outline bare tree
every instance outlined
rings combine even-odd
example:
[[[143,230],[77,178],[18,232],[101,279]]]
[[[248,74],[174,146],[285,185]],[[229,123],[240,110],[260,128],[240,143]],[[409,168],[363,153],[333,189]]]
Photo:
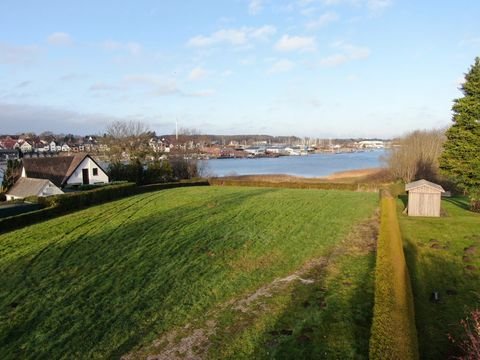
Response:
[[[110,123],[106,129],[106,139],[110,149],[110,156],[114,159],[119,159],[126,156],[126,157],[131,158],[140,157],[149,150],[148,141],[152,134],[147,124],[139,121],[122,121],[118,120]]]
[[[433,129],[435,130],[417,130],[407,134],[398,140],[385,160],[393,176],[406,182],[422,178],[436,181],[439,175],[439,167],[438,160],[443,148],[445,140],[445,130]]]

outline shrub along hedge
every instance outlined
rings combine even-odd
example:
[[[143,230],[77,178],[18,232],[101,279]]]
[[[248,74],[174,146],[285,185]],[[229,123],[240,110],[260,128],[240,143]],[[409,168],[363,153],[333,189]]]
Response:
[[[359,191],[378,191],[378,185],[365,183],[362,184],[321,182],[315,183],[287,181],[289,182],[273,182],[263,181],[243,180],[239,180],[216,178],[211,178],[209,181],[210,185],[231,186],[239,186],[262,187],[294,188],[303,189],[313,189],[336,190]]]
[[[382,192],[381,197],[381,221],[379,238],[377,244],[377,254],[375,280],[375,297],[374,314],[370,344],[370,359],[419,359],[417,336],[415,324],[413,298],[410,280],[403,250],[403,246],[396,211],[396,201],[388,192]]]
[[[15,216],[7,217],[0,220],[0,233],[3,233],[46,220],[77,210],[90,206],[99,204],[129,196],[143,193],[179,187],[200,186],[210,185],[206,180],[191,180],[180,182],[155,184],[143,186],[138,186],[134,183],[125,183],[117,185],[105,186],[92,190],[45,197],[30,197],[25,199],[26,201],[38,204],[46,208]]]

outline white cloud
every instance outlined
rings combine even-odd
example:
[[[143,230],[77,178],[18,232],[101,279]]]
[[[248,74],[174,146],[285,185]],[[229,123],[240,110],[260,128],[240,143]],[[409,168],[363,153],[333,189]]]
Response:
[[[392,0],[368,0],[367,3],[367,7],[372,11],[376,12],[381,11],[390,6],[394,3],[393,2]]]
[[[286,51],[284,52],[300,50],[301,51],[310,51],[316,49],[316,42],[314,37],[291,36],[287,34],[288,35],[283,35],[281,39],[275,44],[275,49],[279,51]]]
[[[21,64],[24,65],[32,63],[36,58],[40,52],[40,48],[34,45],[26,46],[13,45],[5,43],[0,43],[0,64],[19,65]]]
[[[374,13],[380,13],[385,9],[393,5],[394,0],[322,0],[322,3],[327,6],[333,6],[342,4],[346,4],[355,7],[365,7],[369,10]]]
[[[287,72],[291,70],[294,66],[295,64],[291,61],[287,59],[281,59],[272,64],[272,65],[268,71],[268,73],[276,73]]]
[[[110,40],[106,40],[102,45],[102,46],[105,50],[114,51],[124,51],[128,52],[133,55],[138,55],[141,53],[142,49],[142,45],[136,42],[126,42],[124,43]]]
[[[225,44],[237,46],[246,45],[251,40],[265,40],[267,39],[276,32],[276,27],[268,25],[256,28],[248,27],[244,27],[236,29],[221,29],[207,36],[203,35],[198,35],[189,39],[186,46],[193,47],[206,47]]]
[[[196,68],[192,69],[188,77],[188,79],[192,81],[196,81],[204,78],[208,73],[206,70],[200,67],[194,67]]]
[[[90,92],[91,91],[103,91],[120,90],[124,89],[122,86],[118,85],[110,84],[102,82],[97,82],[93,84],[89,87]]]
[[[254,65],[257,61],[256,57],[254,56],[249,56],[247,57],[239,60],[239,62],[240,64],[246,66],[250,65]]]
[[[213,96],[215,93],[215,91],[211,89],[205,89],[207,90],[203,90],[194,92],[190,92],[182,93],[183,96],[190,97],[206,97]]]
[[[126,91],[138,89],[143,89],[156,95],[168,95],[180,92],[177,86],[175,80],[170,79],[154,74],[133,74],[124,76],[120,81],[113,83],[98,82],[91,85],[89,89],[91,91],[97,92],[102,91],[108,92],[109,91]]]
[[[270,25],[266,25],[261,27],[253,29],[249,31],[249,37],[250,37],[254,39],[267,40],[268,38],[276,33],[276,28]]]
[[[334,54],[321,59],[319,63],[323,66],[336,66],[340,65],[349,61],[349,57],[343,54]]]
[[[248,7],[248,10],[251,15],[257,15],[263,8],[263,1],[261,0],[250,0]]]
[[[232,29],[223,29],[214,33],[210,36],[206,36],[200,35],[193,38],[189,40],[188,45],[194,47],[203,47],[217,44],[222,43],[227,43],[233,45],[244,45],[247,41],[247,35],[246,31],[242,30]]]
[[[71,36],[67,33],[63,32],[55,32],[48,36],[47,40],[48,44],[58,46],[68,46],[73,44],[73,40]]]
[[[341,52],[326,57],[320,60],[320,65],[325,66],[337,66],[354,60],[358,60],[368,58],[371,53],[370,48],[357,46],[347,43],[341,42],[337,42],[332,46]]]
[[[369,56],[371,52],[369,48],[357,46],[342,42],[337,43],[333,45],[342,50],[352,59],[361,59],[369,57]]]
[[[337,13],[333,12],[330,11],[323,14],[317,19],[311,21],[306,24],[306,27],[310,29],[315,29],[323,27],[328,25],[331,23],[338,21],[339,17]]]

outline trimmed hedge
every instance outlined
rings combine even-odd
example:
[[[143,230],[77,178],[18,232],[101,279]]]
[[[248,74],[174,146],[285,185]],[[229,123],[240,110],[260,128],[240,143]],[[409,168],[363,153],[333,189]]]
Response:
[[[405,360],[419,358],[417,335],[415,323],[413,298],[409,274],[404,255],[401,235],[396,212],[396,203],[394,198],[386,191],[381,193],[381,217],[380,232],[377,245],[377,251],[375,281],[375,298],[374,313],[369,351],[370,359],[400,359]]]
[[[9,201],[8,205],[0,205],[0,219],[13,216],[20,215],[20,214],[41,209],[43,206],[39,204],[28,204],[21,202],[23,203],[11,204]]]
[[[44,206],[43,209],[15,216],[7,217],[0,220],[0,233],[4,233],[59,216],[90,206],[100,204],[133,195],[162,190],[180,187],[201,186],[209,186],[208,182],[204,180],[197,180],[193,181],[188,181],[172,183],[165,183],[142,186],[138,186],[133,183],[126,183],[117,185],[105,186],[92,190],[45,197],[30,197],[24,200]]]
[[[358,184],[348,183],[320,182],[316,183],[300,182],[275,182],[261,181],[243,180],[239,180],[216,178],[211,178],[209,181],[210,185],[223,186],[237,186],[260,187],[288,188],[303,189],[313,189],[336,190],[359,191],[378,191],[378,185],[366,183]]]

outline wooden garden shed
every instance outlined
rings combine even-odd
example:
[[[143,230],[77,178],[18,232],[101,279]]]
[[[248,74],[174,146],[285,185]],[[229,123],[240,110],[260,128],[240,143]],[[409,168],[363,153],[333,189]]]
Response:
[[[441,195],[446,191],[439,185],[422,179],[417,181],[406,184],[405,190],[408,192],[408,216],[423,216],[438,217],[440,216],[441,202]]]

